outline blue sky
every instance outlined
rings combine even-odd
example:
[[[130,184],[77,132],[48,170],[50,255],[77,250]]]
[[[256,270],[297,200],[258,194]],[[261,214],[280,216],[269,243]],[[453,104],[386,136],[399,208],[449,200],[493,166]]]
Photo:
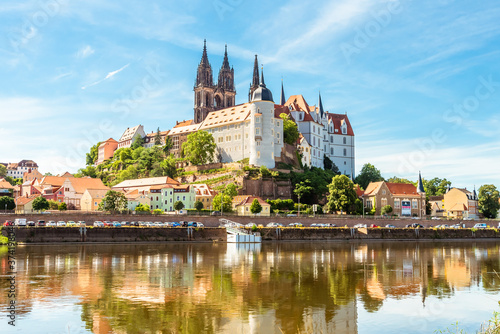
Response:
[[[470,188],[488,183],[500,187],[500,61],[500,3],[493,1],[434,0],[414,1],[334,0],[270,2],[264,1],[232,0],[149,1],[59,0],[18,1],[4,0],[0,9],[0,161],[8,163],[30,158],[38,162],[42,172],[74,171],[84,166],[85,154],[95,142],[111,137],[118,139],[127,127],[143,124],[147,132],[170,129],[177,120],[191,119],[193,115],[193,84],[205,37],[215,78],[222,63],[224,44],[228,44],[229,62],[235,68],[236,103],[246,102],[255,53],[264,67],[267,85],[278,99],[282,77],[286,95],[302,94],[310,104],[316,104],[319,90],[322,95],[324,107],[331,112],[348,114],[356,136],[356,171],[366,162],[374,164],[386,178],[394,175],[415,179],[420,169],[424,178],[445,177],[457,186]]]

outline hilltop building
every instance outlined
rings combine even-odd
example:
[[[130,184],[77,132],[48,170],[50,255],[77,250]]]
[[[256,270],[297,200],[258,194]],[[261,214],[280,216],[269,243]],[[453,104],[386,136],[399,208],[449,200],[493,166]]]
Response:
[[[23,178],[24,173],[30,173],[33,171],[38,170],[38,166],[37,163],[32,160],[21,160],[20,162],[16,163],[0,163],[2,164],[7,168],[7,172],[6,176],[8,176],[14,178]]]

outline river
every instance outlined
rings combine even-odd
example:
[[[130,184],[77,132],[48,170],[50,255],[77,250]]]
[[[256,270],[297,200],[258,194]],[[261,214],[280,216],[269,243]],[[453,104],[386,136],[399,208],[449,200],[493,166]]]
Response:
[[[219,243],[52,245],[18,246],[15,251],[15,275],[10,274],[7,247],[0,247],[0,333],[229,333],[432,333],[436,330],[453,329],[457,320],[461,329],[474,332],[500,308],[500,242],[301,242],[264,243],[260,245],[242,245]],[[15,326],[9,325],[9,309],[12,300],[15,304]],[[9,299],[10,279],[15,276],[15,297]]]

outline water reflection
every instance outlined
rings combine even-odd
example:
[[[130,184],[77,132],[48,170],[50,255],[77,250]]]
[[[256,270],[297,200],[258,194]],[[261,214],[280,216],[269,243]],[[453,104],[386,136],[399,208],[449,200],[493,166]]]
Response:
[[[453,300],[460,291],[489,295],[496,302],[500,284],[499,244],[495,243],[405,243],[340,243],[216,244],[39,246],[17,247],[17,277],[18,329],[31,333],[66,333],[69,319],[73,328],[70,332],[103,333],[325,333],[391,332],[384,328],[384,304],[398,303],[408,317],[425,309],[428,300]],[[7,256],[0,248],[0,289],[0,315],[4,318],[7,302]],[[430,331],[450,325],[443,312],[429,312],[425,315],[432,318]],[[487,319],[495,309],[491,309],[488,313],[465,321],[473,325]],[[45,322],[57,323],[57,330],[48,330],[38,324]],[[390,322],[399,322],[399,331],[407,325],[403,317]],[[2,320],[0,331],[13,330]],[[364,328],[367,323],[372,325],[367,332]],[[57,317],[60,313],[69,315],[63,318]]]

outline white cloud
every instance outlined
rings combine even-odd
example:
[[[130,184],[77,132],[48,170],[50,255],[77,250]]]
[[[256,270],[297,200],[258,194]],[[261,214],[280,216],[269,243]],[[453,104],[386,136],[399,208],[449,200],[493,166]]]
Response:
[[[90,45],[86,45],[79,50],[76,55],[77,58],[83,59],[88,57],[95,53],[95,51]]]

